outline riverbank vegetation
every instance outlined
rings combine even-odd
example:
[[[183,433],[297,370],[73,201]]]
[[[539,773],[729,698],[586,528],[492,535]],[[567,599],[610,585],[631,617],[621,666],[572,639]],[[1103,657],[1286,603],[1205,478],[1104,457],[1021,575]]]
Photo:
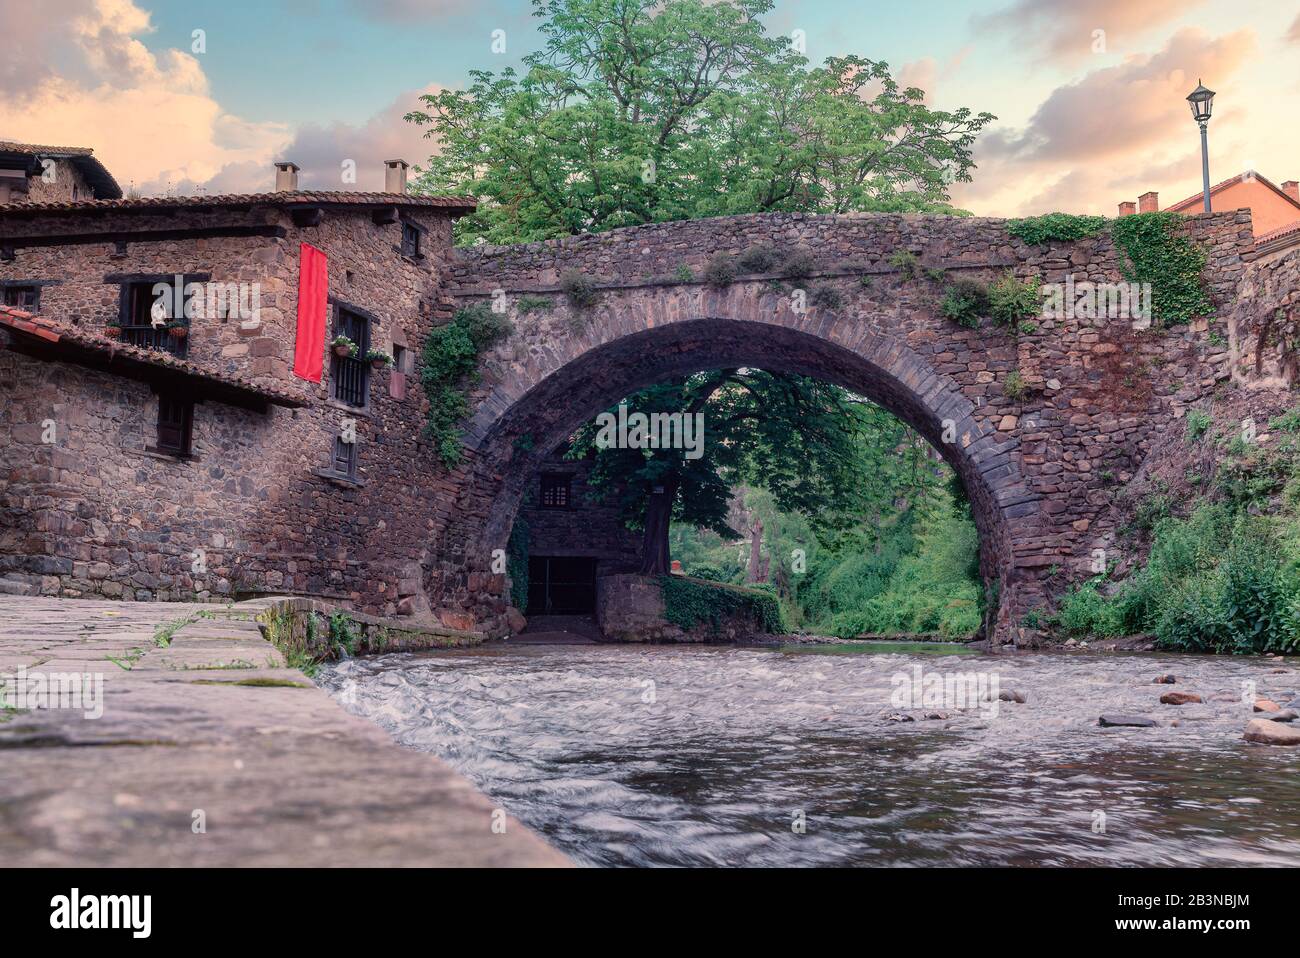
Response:
[[[1067,635],[1111,636],[1152,633],[1159,648],[1200,652],[1251,654],[1300,652],[1300,408],[1269,420],[1267,429],[1256,436],[1253,419],[1215,417],[1200,409],[1189,415],[1186,434],[1181,439],[1189,454],[1183,481],[1201,491],[1195,496],[1156,487],[1134,506],[1136,536],[1150,528],[1150,552],[1147,562],[1117,583],[1110,568],[1064,595],[1054,624]],[[1175,502],[1191,500],[1187,513],[1174,514]]]

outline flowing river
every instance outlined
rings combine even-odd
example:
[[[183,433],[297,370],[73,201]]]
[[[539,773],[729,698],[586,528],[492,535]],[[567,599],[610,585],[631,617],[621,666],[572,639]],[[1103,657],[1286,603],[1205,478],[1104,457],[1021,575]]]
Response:
[[[761,648],[664,646],[495,646],[463,651],[395,654],[344,661],[322,670],[321,682],[352,712],[375,721],[404,745],[441,756],[503,807],[580,863],[595,865],[1300,865],[1300,749],[1249,744],[1240,737],[1251,714],[1243,690],[1287,703],[1300,694],[1300,670],[1279,660],[1125,653],[940,654],[959,647],[906,645]],[[966,702],[967,708],[898,708],[896,689],[909,689],[919,666],[921,676],[975,674],[1024,695],[1025,703]],[[1098,728],[1100,713],[1145,714],[1161,723],[1155,728]],[[1204,704],[1161,705],[1162,692],[1196,691]],[[1176,685],[1151,684],[1164,672],[1178,676]]]

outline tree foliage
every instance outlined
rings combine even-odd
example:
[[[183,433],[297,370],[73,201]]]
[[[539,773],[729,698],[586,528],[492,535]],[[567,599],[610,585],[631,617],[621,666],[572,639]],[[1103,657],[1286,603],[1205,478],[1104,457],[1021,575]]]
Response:
[[[949,204],[949,184],[971,179],[973,142],[991,114],[929,109],[921,89],[899,87],[885,63],[857,56],[833,57],[814,67],[783,37],[770,36],[759,18],[773,7],[770,0],[533,0],[544,47],[524,58],[522,70],[472,71],[469,88],[426,95],[407,119],[427,126],[438,147],[416,184],[417,191],[469,193],[481,198],[479,210],[456,224],[460,242],[515,243],[652,222],[766,211],[844,212],[853,210],[955,212]]]

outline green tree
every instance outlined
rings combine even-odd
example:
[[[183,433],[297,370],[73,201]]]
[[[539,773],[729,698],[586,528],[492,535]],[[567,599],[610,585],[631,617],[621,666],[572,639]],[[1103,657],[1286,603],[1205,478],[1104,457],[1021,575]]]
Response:
[[[669,530],[673,520],[734,540],[740,536],[727,522],[733,488],[746,484],[764,489],[781,511],[804,514],[818,534],[829,541],[849,533],[864,520],[904,506],[910,494],[940,481],[932,452],[914,432],[885,411],[843,389],[810,377],[747,369],[725,369],[701,373],[650,387],[624,400],[628,414],[702,414],[704,426],[703,454],[693,458],[689,448],[635,448],[599,446],[600,426],[594,420],[578,432],[568,454],[574,457],[596,454],[590,481],[607,496],[615,497],[628,526],[643,531],[642,573],[665,574],[671,565]]]
[[[525,57],[523,70],[473,71],[468,89],[428,94],[407,119],[426,126],[439,147],[414,185],[417,191],[470,193],[481,198],[478,212],[457,222],[458,241],[523,242],[652,222],[764,211],[842,212],[851,210],[950,211],[948,186],[972,178],[971,145],[991,114],[930,109],[920,89],[899,87],[885,63],[856,56],[832,57],[815,68],[793,50],[789,38],[769,36],[759,18],[773,7],[770,0],[533,0],[545,47]]]

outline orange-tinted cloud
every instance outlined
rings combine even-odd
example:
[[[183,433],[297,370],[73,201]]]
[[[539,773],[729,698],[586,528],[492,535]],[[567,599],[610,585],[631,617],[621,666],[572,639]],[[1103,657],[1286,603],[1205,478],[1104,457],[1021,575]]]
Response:
[[[1146,184],[1143,189],[1155,188],[1153,170],[1175,163],[1195,142],[1195,128],[1184,98],[1202,76],[1214,84],[1223,84],[1246,63],[1255,46],[1254,35],[1246,30],[1215,38],[1198,29],[1181,29],[1157,53],[1131,56],[1118,65],[1089,72],[1076,82],[1057,88],[1040,104],[1024,129],[995,129],[977,141],[975,182],[954,188],[956,202],[979,212],[1005,216],[1061,208],[1070,211],[1110,211],[1131,184]],[[1232,113],[1218,118],[1221,125],[1231,128],[1231,120],[1244,115],[1244,107],[1236,107]],[[1030,193],[1025,183],[1036,184]]]
[[[1201,0],[1017,0],[1010,7],[992,14],[978,15],[973,18],[974,26],[986,35],[1002,35],[1018,47],[1035,46],[1044,55],[1074,59],[1105,50],[1145,30],[1176,18],[1198,4]],[[1098,40],[1103,44],[1103,50],[1097,51]]]

